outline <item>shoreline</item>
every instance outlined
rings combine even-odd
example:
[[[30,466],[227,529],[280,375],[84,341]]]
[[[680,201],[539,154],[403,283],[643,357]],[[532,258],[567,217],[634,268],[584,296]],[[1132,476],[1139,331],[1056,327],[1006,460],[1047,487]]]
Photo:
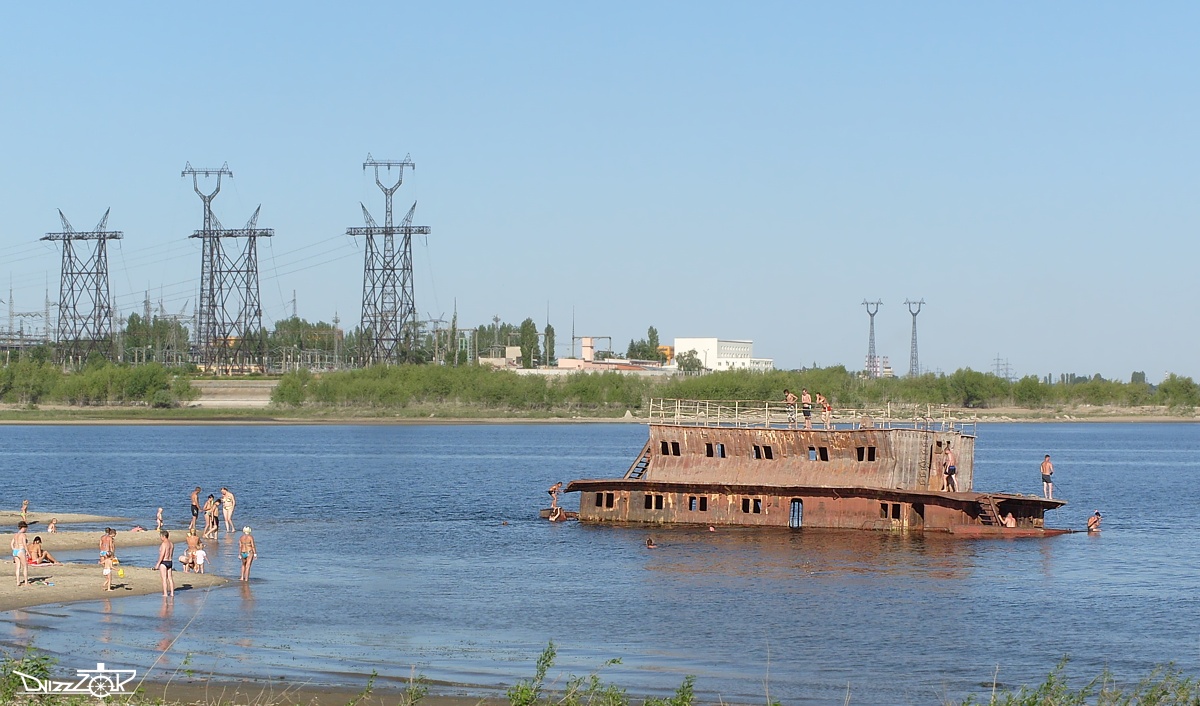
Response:
[[[0,577],[0,613],[39,606],[102,600],[122,597],[152,595],[162,592],[161,579],[157,570],[143,567],[121,566],[125,573],[124,577],[112,576],[112,591],[105,591],[100,566],[96,564],[63,563],[59,564],[29,566],[29,585],[17,586],[13,575]],[[215,574],[197,574],[174,571],[175,587],[176,592],[212,588],[227,585],[231,580]]]

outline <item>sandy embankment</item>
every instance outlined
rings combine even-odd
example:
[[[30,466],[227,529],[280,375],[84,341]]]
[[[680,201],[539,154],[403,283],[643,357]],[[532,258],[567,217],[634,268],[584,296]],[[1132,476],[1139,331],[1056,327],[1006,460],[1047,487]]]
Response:
[[[31,533],[44,533],[48,524],[51,519],[57,519],[60,525],[79,523],[102,523],[114,525],[132,523],[128,518],[72,513],[59,513],[35,512],[29,511],[27,515]],[[0,511],[0,526],[6,525],[15,527],[21,519],[20,511]]]
[[[0,576],[0,611],[37,605],[161,593],[161,579],[157,571],[149,568],[119,566],[125,573],[124,578],[113,576],[113,592],[104,592],[102,569],[94,558],[85,563],[29,566],[30,586],[17,586],[12,561],[3,561]],[[75,550],[94,550],[97,560],[101,531],[69,531],[47,532],[45,523],[52,517],[58,518],[60,525],[72,522],[88,522],[114,524],[127,522],[117,518],[67,513],[29,513],[29,521],[38,520],[27,530],[31,541],[34,536],[41,537],[44,549],[52,555]],[[156,531],[125,531],[118,531],[115,541],[116,555],[119,560],[125,547],[156,547],[161,539]],[[174,571],[176,591],[225,585],[229,579],[211,574],[199,575]],[[17,512],[0,512],[0,524],[14,527],[20,518]],[[171,530],[171,537],[177,545],[183,542],[187,529]],[[11,539],[12,531],[3,536]]]

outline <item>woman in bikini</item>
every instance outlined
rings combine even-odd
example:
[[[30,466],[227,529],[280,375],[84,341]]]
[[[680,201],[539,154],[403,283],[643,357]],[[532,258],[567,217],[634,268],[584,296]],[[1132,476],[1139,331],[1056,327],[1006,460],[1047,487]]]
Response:
[[[247,526],[243,528],[243,534],[239,541],[239,554],[241,562],[241,575],[240,580],[248,583],[251,566],[256,557],[256,547],[255,542],[251,534],[251,528]]]
[[[48,551],[46,551],[43,547],[41,538],[37,535],[33,540],[29,548],[29,563],[32,565],[43,565],[60,564]]]
[[[234,531],[232,519],[234,510],[236,505],[235,495],[223,486],[220,491],[222,495],[220,502],[225,521],[226,531],[230,532]]]
[[[209,494],[203,508],[205,517],[205,528],[203,534],[203,538],[215,538],[217,532],[219,527],[218,514],[218,505],[213,495]]]

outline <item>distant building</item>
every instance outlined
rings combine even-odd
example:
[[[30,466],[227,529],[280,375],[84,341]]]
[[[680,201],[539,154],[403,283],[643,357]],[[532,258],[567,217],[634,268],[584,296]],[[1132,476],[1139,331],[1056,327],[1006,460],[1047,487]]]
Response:
[[[749,370],[759,372],[765,372],[774,369],[773,359],[753,358],[753,342],[749,340],[727,340],[715,338],[674,338],[674,351],[676,358],[680,355],[694,350],[704,368],[713,371],[738,370]]]

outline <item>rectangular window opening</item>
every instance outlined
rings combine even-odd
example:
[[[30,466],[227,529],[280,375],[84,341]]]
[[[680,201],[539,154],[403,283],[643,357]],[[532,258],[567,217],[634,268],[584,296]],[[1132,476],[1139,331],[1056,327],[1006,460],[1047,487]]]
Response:
[[[615,503],[614,493],[609,492],[605,496],[605,507],[609,509],[613,508]]]
[[[818,453],[816,447],[809,447],[808,452],[809,460],[814,461],[818,460]]]
[[[680,445],[678,441],[671,442],[671,447],[672,455],[677,456],[681,456],[680,449]]]
[[[892,519],[897,520],[901,520],[901,504],[897,503],[893,503],[891,509],[891,515]]]
[[[829,451],[828,447],[820,447],[818,451],[819,451],[819,457],[821,461],[825,462],[829,462]]]
[[[889,514],[889,508],[888,503],[880,502],[880,517],[883,519],[887,519]]]
[[[604,503],[604,494],[598,491],[595,495],[595,507],[603,507]]]
[[[753,500],[753,513],[758,514],[762,512],[762,499],[757,498]]]
[[[670,451],[669,442],[665,441],[661,441],[661,455],[670,455]]]
[[[773,450],[771,446],[767,445],[763,447],[764,457],[768,460],[773,460]]]
[[[866,460],[866,448],[862,446],[856,447],[857,461],[862,462]]]
[[[759,460],[763,458],[762,447],[758,445],[753,445],[753,457]]]
[[[648,494],[644,496],[644,509],[649,510],[653,508],[653,496]]]
[[[725,458],[726,456],[725,445],[722,443],[716,443],[717,457],[720,458]]]
[[[699,510],[705,513],[708,509],[708,498],[705,496],[701,496],[699,499]]]
[[[705,445],[706,452],[706,456],[711,458],[715,456],[714,444],[708,441]]]
[[[876,447],[872,446],[867,447],[867,461],[872,462],[876,461]]]
[[[697,510],[698,504],[698,499],[694,496],[690,496],[688,503],[688,509],[693,512]]]
[[[654,509],[659,510],[664,509],[664,495],[654,495]]]
[[[742,498],[742,509],[743,513],[750,513],[750,508],[751,506],[749,498]]]

